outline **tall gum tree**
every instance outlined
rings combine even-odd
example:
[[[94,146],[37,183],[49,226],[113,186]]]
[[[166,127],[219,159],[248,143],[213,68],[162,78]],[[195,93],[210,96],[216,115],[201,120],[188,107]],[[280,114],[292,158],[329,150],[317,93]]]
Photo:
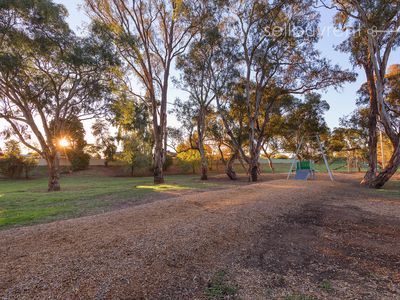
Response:
[[[239,47],[237,55],[240,62],[239,69],[245,84],[245,94],[246,120],[248,124],[248,144],[246,149],[235,142],[240,155],[248,164],[249,181],[258,181],[258,161],[262,147],[265,143],[267,125],[269,121],[271,108],[284,94],[304,94],[316,90],[333,86],[338,87],[345,81],[354,79],[352,74],[340,70],[337,66],[333,66],[325,59],[320,57],[320,54],[314,47],[318,40],[317,27],[318,29],[319,16],[313,9],[314,1],[295,1],[289,0],[277,1],[254,0],[250,1],[234,1],[228,8],[228,13],[232,21],[225,35],[236,38]],[[235,140],[234,136],[230,134],[235,125],[222,115],[227,133]],[[224,106],[229,105],[230,100],[222,102],[220,97],[216,97],[219,111],[224,111]]]
[[[223,25],[220,14],[222,10],[219,5],[214,5],[209,8],[209,14],[213,17],[206,19],[205,17],[198,34],[191,44],[187,53],[178,58],[177,68],[182,71],[179,80],[175,80],[177,86],[189,95],[188,101],[182,102],[179,98],[175,103],[175,108],[174,110],[180,119],[184,119],[188,125],[187,128],[193,128],[189,123],[193,123],[195,130],[190,133],[190,135],[195,134],[196,138],[190,137],[190,146],[199,151],[201,163],[201,180],[207,180],[208,165],[205,147],[205,140],[209,129],[208,122],[213,111],[215,96],[215,91],[214,78],[223,75],[233,75],[231,67],[228,71],[224,65],[217,68],[214,63],[218,55],[225,55],[228,53],[223,52],[223,39],[220,32],[219,27]]]
[[[142,93],[132,89],[132,93],[147,105],[151,114],[154,139],[153,163],[154,167],[154,184],[164,183],[163,168],[166,152],[167,130],[167,110],[168,92],[171,68],[176,57],[184,53],[196,30],[196,18],[192,13],[197,10],[192,8],[201,7],[201,1],[169,0],[86,0],[86,7],[98,30],[102,31],[102,36],[113,44],[118,54],[125,63],[128,71],[141,83],[144,88]]]
[[[1,2],[0,11],[0,118],[8,122],[9,128],[5,133],[11,135],[16,135],[22,144],[41,155],[47,163],[49,177],[48,186],[48,191],[59,191],[60,187],[59,155],[57,149],[57,133],[62,132],[67,122],[72,117],[80,119],[87,117],[94,113],[101,102],[105,98],[107,87],[105,75],[109,65],[103,63],[107,51],[88,38],[78,38],[70,30],[65,22],[66,11],[64,7],[47,0],[38,1],[11,1]]]
[[[356,0],[335,0],[330,3],[320,0],[325,7],[337,10],[336,22],[351,32],[353,39],[358,39],[358,47],[348,48],[353,56],[363,56],[366,62],[364,66],[370,95],[370,102],[369,141],[370,151],[369,155],[370,168],[361,184],[373,188],[381,188],[396,172],[400,164],[400,135],[399,108],[398,103],[394,103],[387,95],[388,85],[390,81],[387,73],[389,60],[393,54],[393,50],[400,45],[400,2],[387,0],[376,1],[366,0],[362,1]],[[377,174],[375,169],[377,159],[376,142],[376,124],[379,120],[392,144],[394,151],[384,169]]]

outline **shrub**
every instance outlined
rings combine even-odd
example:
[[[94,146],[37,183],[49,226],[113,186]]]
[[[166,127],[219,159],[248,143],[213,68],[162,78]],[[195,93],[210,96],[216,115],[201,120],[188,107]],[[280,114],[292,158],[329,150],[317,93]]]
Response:
[[[24,168],[25,178],[29,178],[29,174],[37,167],[38,163],[36,159],[32,157],[28,157],[24,159]]]
[[[170,155],[166,155],[166,158],[163,166],[163,170],[166,171],[173,165],[173,157]]]
[[[7,178],[20,178],[23,172],[23,162],[21,158],[17,156],[10,156],[0,160],[0,170],[1,174]]]
[[[86,153],[81,150],[70,150],[67,154],[69,162],[71,163],[71,167],[73,171],[76,171],[88,169],[90,162],[90,155]]]
[[[11,155],[4,158],[0,159],[0,173],[7,178],[13,179],[17,178],[21,178],[24,173],[25,178],[29,178],[30,173],[37,165],[36,159],[30,158],[25,158],[19,155]]]

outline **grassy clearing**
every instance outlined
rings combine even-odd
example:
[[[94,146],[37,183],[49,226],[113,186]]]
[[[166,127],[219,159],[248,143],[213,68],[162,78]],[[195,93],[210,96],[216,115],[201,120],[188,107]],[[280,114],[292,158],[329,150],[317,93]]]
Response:
[[[392,180],[385,185],[384,188],[377,190],[375,190],[373,191],[379,195],[386,196],[391,198],[400,199],[400,181],[398,180]]]
[[[6,180],[0,180],[0,229],[8,228],[14,226],[48,222],[53,220],[69,218],[103,211],[142,200],[157,194],[190,189],[198,189],[216,187],[215,183],[199,181],[197,176],[170,176],[166,178],[167,184],[153,186],[151,177],[135,178],[97,177],[74,176],[61,179],[62,192],[49,193],[46,191],[47,179],[21,180],[14,181]]]

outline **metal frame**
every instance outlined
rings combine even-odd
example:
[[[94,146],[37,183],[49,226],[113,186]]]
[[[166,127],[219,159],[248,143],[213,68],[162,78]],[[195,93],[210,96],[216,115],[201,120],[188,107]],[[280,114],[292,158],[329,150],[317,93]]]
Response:
[[[321,153],[323,157],[324,161],[325,164],[330,178],[332,182],[333,181],[334,181],[333,175],[328,164],[326,156],[321,142],[320,141],[319,135],[316,135],[317,140],[319,144]]]
[[[329,175],[331,181],[334,181],[333,173],[332,173],[327,160],[319,135],[315,135],[318,143],[319,145],[320,151],[322,156]],[[303,135],[301,141],[299,144],[296,150],[296,152],[293,158],[293,160],[290,169],[288,173],[287,180],[289,180],[294,166],[295,165],[298,154],[303,143],[304,137]],[[315,172],[313,176],[315,179]]]
[[[302,136],[302,138],[296,150],[296,152],[293,158],[293,160],[287,177],[287,180],[289,180],[294,166],[296,162],[296,159],[298,155],[298,153],[302,145],[304,138],[304,136]]]

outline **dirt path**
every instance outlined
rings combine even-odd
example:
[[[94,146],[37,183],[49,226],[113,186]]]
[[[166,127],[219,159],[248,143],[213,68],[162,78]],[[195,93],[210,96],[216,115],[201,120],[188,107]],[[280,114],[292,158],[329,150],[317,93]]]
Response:
[[[400,298],[400,213],[400,200],[382,200],[346,183],[321,181],[317,183],[277,180],[220,191],[214,191],[188,195],[164,201],[160,201],[99,215],[0,232],[0,296],[6,299],[111,299],[191,299],[234,295],[244,299],[305,299],[389,299]]]

